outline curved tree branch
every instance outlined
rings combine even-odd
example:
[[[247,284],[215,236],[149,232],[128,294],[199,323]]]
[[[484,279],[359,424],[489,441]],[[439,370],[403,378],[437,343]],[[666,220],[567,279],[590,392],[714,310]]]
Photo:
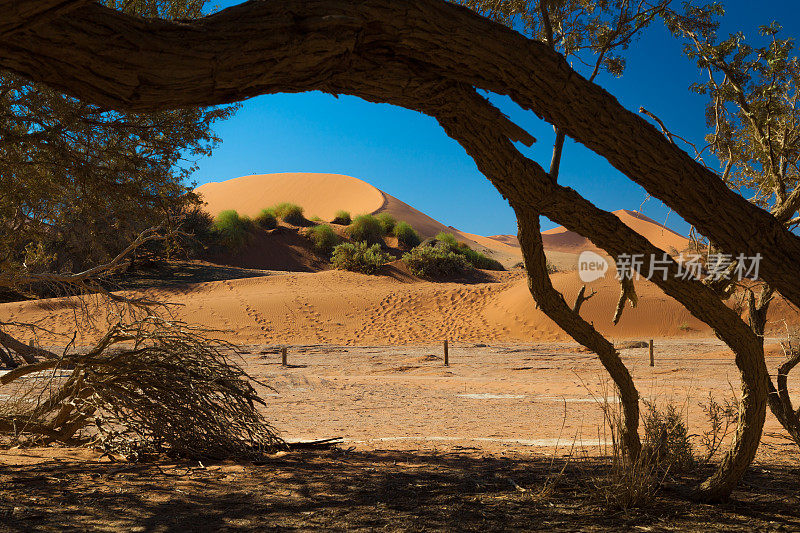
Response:
[[[663,137],[654,126],[622,107],[612,95],[580,76],[549,46],[532,40],[461,7],[439,0],[370,0],[355,3],[345,0],[291,0],[279,2],[253,0],[193,22],[174,23],[139,19],[93,4],[77,8],[68,16],[37,25],[0,42],[0,66],[100,105],[136,110],[225,103],[267,93],[317,90],[356,94],[359,74],[383,74],[386,60],[398,61],[410,68],[421,66],[438,77],[507,95],[524,108],[532,110],[566,134],[607,158],[609,162],[675,211],[730,254],[763,255],[761,275],[794,304],[800,305],[800,288],[796,273],[800,258],[800,239],[782,226],[774,217],[734,193],[717,177]],[[54,0],[31,0],[25,5],[39,6],[52,5]],[[390,101],[387,88],[375,101]]]

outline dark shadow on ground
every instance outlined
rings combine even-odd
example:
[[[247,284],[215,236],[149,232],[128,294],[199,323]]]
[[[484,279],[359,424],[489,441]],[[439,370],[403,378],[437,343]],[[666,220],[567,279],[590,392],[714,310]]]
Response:
[[[438,454],[385,451],[366,453],[335,450],[310,452],[293,452],[258,465],[178,463],[165,461],[142,464],[54,461],[28,466],[0,466],[2,490],[0,531],[60,530],[212,531],[333,530],[439,530],[484,531],[533,530],[564,531],[587,530],[632,530],[647,531],[680,530],[715,531],[798,530],[800,523],[796,486],[800,469],[786,466],[753,469],[731,502],[716,506],[694,504],[676,492],[665,489],[650,508],[625,512],[607,510],[597,500],[597,479],[607,470],[606,461],[594,459],[573,459],[568,465],[540,456],[483,456],[474,451]],[[552,486],[551,492],[541,492],[547,482]]]

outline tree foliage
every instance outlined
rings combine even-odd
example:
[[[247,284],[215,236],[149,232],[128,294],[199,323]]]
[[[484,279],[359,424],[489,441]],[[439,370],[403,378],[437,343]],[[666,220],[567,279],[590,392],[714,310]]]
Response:
[[[196,107],[142,114],[123,113],[86,103],[7,72],[0,72],[0,259],[0,268],[7,270],[16,268],[68,270],[81,269],[113,257],[142,231],[180,213],[199,200],[184,183],[196,168],[196,160],[210,153],[219,140],[210,127],[214,122],[230,117],[236,106],[209,108]],[[106,4],[132,14],[173,19],[201,17],[205,0],[144,0],[121,2],[110,0]]]

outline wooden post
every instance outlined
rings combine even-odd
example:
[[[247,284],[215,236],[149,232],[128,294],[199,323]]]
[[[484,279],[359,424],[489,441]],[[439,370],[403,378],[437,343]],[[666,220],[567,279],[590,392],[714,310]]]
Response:
[[[649,339],[649,348],[650,366],[654,368],[654,344],[653,339]]]
[[[288,348],[284,347],[281,350],[282,362],[282,366],[286,366],[288,365],[287,356],[287,349]]]
[[[448,340],[445,339],[443,344],[444,346],[444,364],[445,366],[449,366],[449,357],[448,344]]]

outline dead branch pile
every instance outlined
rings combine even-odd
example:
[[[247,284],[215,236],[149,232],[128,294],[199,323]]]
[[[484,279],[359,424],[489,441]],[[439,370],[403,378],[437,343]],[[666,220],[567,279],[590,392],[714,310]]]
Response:
[[[110,453],[135,459],[146,453],[166,453],[194,458],[223,458],[254,459],[286,446],[256,408],[256,404],[263,404],[246,372],[231,359],[238,354],[235,347],[225,342],[208,339],[205,331],[190,328],[184,324],[149,317],[130,325],[115,325],[91,350],[22,366],[0,377],[0,384],[10,392],[5,412],[0,414],[0,431],[32,437],[40,442],[91,443]]]

